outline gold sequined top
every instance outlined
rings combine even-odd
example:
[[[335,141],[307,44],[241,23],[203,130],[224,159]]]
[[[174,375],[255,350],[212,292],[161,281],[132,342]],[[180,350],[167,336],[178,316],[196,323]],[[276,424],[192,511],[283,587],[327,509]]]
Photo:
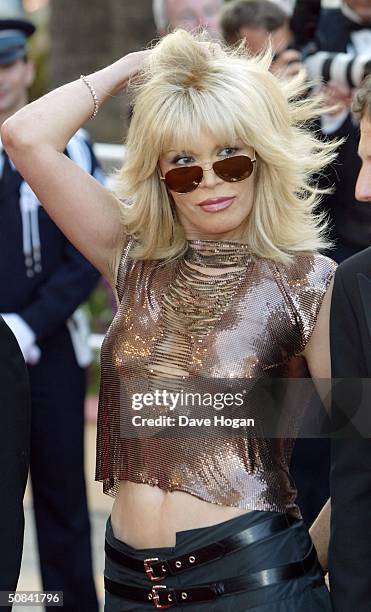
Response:
[[[193,417],[202,417],[206,409],[202,405],[171,408],[162,395],[155,396],[156,390],[181,393],[192,392],[210,398],[227,391],[232,395],[241,391],[241,384],[272,376],[289,376],[292,369],[296,376],[308,376],[305,359],[300,356],[313,330],[322,300],[336,267],[333,261],[317,253],[299,253],[289,266],[253,256],[246,245],[230,241],[191,240],[184,257],[163,265],[158,261],[135,261],[129,257],[133,239],[127,238],[119,265],[116,289],[119,301],[118,311],[104,339],[101,354],[101,383],[98,420],[96,480],[103,481],[104,492],[115,496],[121,479],[157,486],[166,491],[180,490],[212,503],[249,509],[279,511],[301,516],[295,502],[296,490],[289,472],[289,466],[295,432],[295,414],[291,435],[284,438],[265,438],[244,434],[243,428],[232,436],[221,426],[217,435],[212,435],[201,426],[193,436],[189,427],[171,429],[166,417],[176,419],[180,413]],[[252,410],[258,419],[265,405],[250,406],[248,393],[244,395],[243,414],[247,417]],[[163,419],[154,421],[155,426],[132,426],[134,415],[140,424],[142,418]],[[208,409],[220,418],[223,411]],[[231,409],[224,406],[224,414],[227,418]],[[134,409],[133,397],[141,399]]]

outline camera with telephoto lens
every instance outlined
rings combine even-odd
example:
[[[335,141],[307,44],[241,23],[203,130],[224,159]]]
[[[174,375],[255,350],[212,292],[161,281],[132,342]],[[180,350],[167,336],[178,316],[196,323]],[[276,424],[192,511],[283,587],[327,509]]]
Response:
[[[334,81],[340,85],[352,88],[359,87],[366,76],[371,73],[371,50],[365,54],[355,54],[323,51],[320,38],[316,34],[321,8],[321,0],[297,0],[294,12],[290,21],[290,25],[295,41],[295,48],[299,50],[302,56],[301,60],[307,70],[309,78],[314,81]]]
[[[315,50],[313,45],[309,44],[308,47],[302,50],[302,61],[307,71],[309,78],[316,81],[320,80],[325,82],[334,81],[340,85],[351,88],[355,88],[360,86],[364,78],[371,73],[371,53],[365,54],[354,55],[346,53],[335,53],[318,50],[318,46]]]

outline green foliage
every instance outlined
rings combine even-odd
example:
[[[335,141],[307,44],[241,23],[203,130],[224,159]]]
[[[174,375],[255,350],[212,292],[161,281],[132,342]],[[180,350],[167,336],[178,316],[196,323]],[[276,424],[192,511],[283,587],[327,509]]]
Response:
[[[89,317],[92,333],[101,334],[105,334],[114,316],[115,306],[114,297],[111,289],[105,281],[101,280],[85,305]],[[88,376],[88,395],[97,395],[99,391],[100,373],[100,368],[99,364],[100,358],[100,352],[96,351],[94,360],[89,369]]]
[[[93,333],[105,334],[111,322],[114,315],[114,297],[110,288],[104,280],[101,280],[97,287],[91,295],[86,305],[90,319]]]
[[[35,80],[30,90],[30,100],[36,99],[49,91],[49,82],[48,65],[50,48],[49,25],[50,10],[47,6],[42,9],[27,13],[27,17],[34,23],[37,28],[35,33],[30,39],[28,46],[28,54],[31,60],[34,62],[36,71]]]

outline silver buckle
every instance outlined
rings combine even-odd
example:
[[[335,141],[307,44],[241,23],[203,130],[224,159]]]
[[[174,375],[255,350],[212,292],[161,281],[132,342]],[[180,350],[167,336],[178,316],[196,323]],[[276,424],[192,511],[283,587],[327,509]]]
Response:
[[[158,592],[161,589],[165,589],[166,592],[168,586],[164,585],[157,585],[152,587],[151,592],[150,594],[149,592],[148,598],[153,601],[151,602],[153,603],[155,608],[158,609],[166,609],[171,607],[177,602],[173,601],[172,600],[172,596],[170,592],[168,595],[168,601],[170,601],[170,603],[166,604],[161,604],[160,601],[160,596]]]
[[[144,569],[147,576],[151,581],[158,581],[163,579],[167,576],[167,572],[168,571],[164,570],[164,565],[161,565],[162,576],[158,576],[154,575],[154,568],[152,567],[152,563],[164,563],[159,560],[159,558],[148,558],[143,561],[144,565]]]

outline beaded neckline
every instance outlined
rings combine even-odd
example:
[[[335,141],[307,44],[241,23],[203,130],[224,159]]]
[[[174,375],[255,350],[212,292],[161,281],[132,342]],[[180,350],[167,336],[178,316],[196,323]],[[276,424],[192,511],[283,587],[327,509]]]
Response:
[[[188,262],[205,266],[226,266],[230,267],[245,263],[251,259],[251,251],[249,246],[245,243],[241,243],[234,241],[230,241],[206,240],[201,239],[197,240],[189,240],[187,249],[183,258]]]

